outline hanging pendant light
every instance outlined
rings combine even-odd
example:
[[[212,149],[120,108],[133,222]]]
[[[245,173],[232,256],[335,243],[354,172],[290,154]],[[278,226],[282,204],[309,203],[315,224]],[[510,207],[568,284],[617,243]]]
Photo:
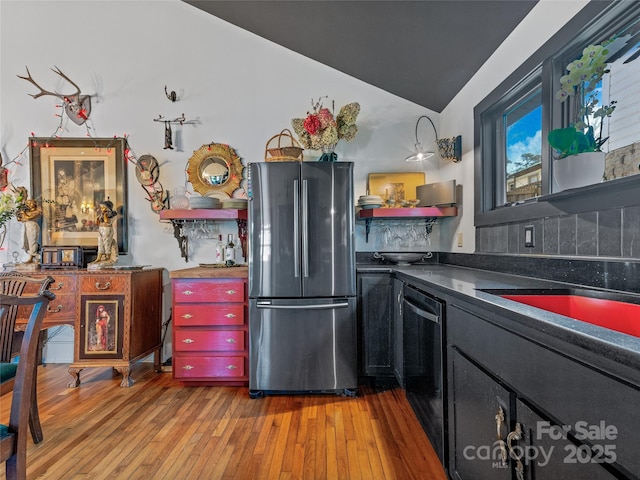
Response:
[[[430,122],[434,130],[436,143],[438,147],[438,151],[441,158],[446,161],[450,161],[456,163],[461,160],[461,136],[442,139],[438,139],[437,131],[433,122],[429,117],[423,115],[417,120],[415,130],[415,140],[416,138],[415,148],[416,152],[405,159],[406,162],[418,162],[433,157],[436,152],[427,151],[418,140],[418,126],[421,119],[425,118]]]

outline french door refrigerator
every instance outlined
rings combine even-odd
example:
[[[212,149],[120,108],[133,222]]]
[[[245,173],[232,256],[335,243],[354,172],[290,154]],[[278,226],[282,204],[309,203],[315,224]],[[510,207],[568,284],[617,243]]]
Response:
[[[249,381],[250,397],[256,398],[268,393],[335,393],[354,396],[357,388],[357,346],[354,223],[353,162],[270,162],[249,164],[249,326],[250,360]]]

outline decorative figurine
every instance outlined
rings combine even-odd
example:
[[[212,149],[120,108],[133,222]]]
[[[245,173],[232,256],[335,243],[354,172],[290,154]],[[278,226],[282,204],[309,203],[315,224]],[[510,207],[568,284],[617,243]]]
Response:
[[[40,227],[38,221],[42,214],[42,210],[37,201],[33,199],[27,199],[27,191],[25,187],[17,187],[16,190],[22,200],[16,213],[16,219],[24,224],[23,245],[23,249],[28,255],[27,260],[21,264],[17,265],[16,268],[26,270],[38,269],[39,264],[38,258],[39,248]]]
[[[98,248],[96,260],[87,265],[87,269],[98,269],[111,266],[118,260],[118,248],[117,243],[114,237],[113,221],[117,214],[113,207],[113,203],[107,199],[99,204],[100,210],[97,217],[96,222],[98,226]]]

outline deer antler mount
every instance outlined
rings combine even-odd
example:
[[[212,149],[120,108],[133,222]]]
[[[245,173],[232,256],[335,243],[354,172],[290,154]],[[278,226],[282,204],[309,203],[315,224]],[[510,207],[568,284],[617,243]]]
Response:
[[[63,107],[67,115],[72,121],[78,125],[84,124],[88,118],[91,112],[91,95],[82,95],[79,86],[75,83],[57,67],[50,69],[76,88],[76,92],[67,95],[45,90],[32,78],[27,66],[27,76],[23,76],[17,75],[18,77],[31,83],[41,91],[36,94],[30,94],[34,99],[48,95],[57,97],[63,101]]]

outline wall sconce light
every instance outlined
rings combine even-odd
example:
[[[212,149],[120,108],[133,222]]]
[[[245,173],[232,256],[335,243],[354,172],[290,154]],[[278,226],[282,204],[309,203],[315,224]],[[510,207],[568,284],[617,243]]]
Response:
[[[408,162],[418,162],[432,157],[436,154],[434,152],[426,151],[418,139],[418,126],[421,119],[425,118],[430,122],[434,130],[438,152],[441,158],[446,161],[450,161],[456,163],[461,161],[462,150],[461,145],[461,136],[439,139],[437,133],[435,126],[429,117],[424,115],[419,117],[418,121],[416,123],[415,131],[416,145],[415,143],[416,152],[405,159]]]

